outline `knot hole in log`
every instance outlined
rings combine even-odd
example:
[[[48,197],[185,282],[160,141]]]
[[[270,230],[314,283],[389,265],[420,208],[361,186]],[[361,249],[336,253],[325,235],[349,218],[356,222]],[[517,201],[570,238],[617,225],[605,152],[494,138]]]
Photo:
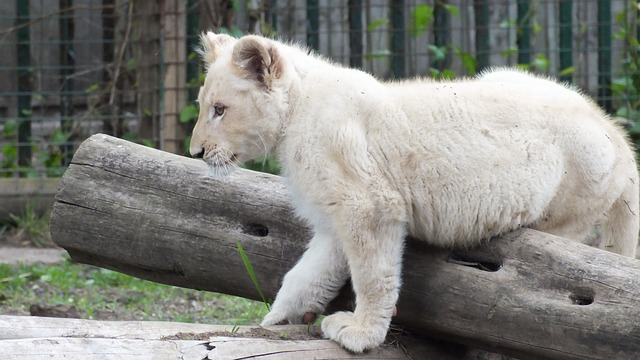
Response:
[[[570,301],[571,300],[574,305],[584,306],[592,304],[594,302],[595,294],[593,289],[587,288],[582,288],[572,292],[569,296]]]
[[[502,258],[494,254],[478,253],[467,251],[455,251],[448,256],[447,262],[455,264],[474,268],[480,270],[490,272],[496,272],[502,268],[503,264]]]
[[[243,224],[242,227],[241,232],[245,234],[254,236],[259,237],[265,237],[269,234],[269,230],[267,226],[262,224],[254,223],[249,223],[247,224]]]

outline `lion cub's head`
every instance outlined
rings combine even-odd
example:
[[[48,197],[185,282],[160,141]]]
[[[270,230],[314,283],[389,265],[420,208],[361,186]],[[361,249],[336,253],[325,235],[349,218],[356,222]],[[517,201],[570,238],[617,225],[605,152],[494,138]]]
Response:
[[[289,90],[295,71],[291,71],[274,41],[258,36],[246,36],[236,40],[228,35],[209,33],[201,35],[202,48],[201,52],[207,68],[205,81],[199,92],[200,113],[192,135],[190,150],[191,156],[203,158],[216,174],[223,175],[236,168],[238,164],[273,152],[277,145],[288,113],[289,101]]]

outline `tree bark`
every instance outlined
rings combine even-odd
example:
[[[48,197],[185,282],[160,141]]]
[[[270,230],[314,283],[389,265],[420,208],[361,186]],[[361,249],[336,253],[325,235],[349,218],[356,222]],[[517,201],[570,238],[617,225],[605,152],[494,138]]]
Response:
[[[222,179],[213,178],[202,161],[177,156],[104,135],[96,135],[82,143],[62,180],[51,217],[52,239],[68,251],[73,260],[121,271],[138,277],[169,284],[259,299],[258,293],[248,274],[237,247],[241,243],[250,260],[262,291],[269,300],[274,298],[282,278],[304,251],[310,232],[305,223],[293,215],[289,195],[280,177],[242,170]],[[404,259],[403,283],[394,324],[413,332],[483,348],[526,359],[575,359],[636,358],[640,353],[640,262],[529,229],[521,229],[490,241],[474,249],[458,250],[433,248],[409,238]],[[351,301],[347,291],[334,302],[339,309]]]

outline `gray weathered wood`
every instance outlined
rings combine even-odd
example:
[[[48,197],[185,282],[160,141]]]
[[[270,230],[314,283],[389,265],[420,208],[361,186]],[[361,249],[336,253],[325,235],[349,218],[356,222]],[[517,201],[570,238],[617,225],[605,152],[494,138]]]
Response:
[[[210,176],[203,162],[158,151],[104,135],[95,135],[82,144],[63,178],[52,213],[51,228],[53,240],[68,251],[74,260],[117,270],[143,278],[170,284],[237,295],[257,299],[258,294],[248,275],[235,244],[241,243],[250,259],[266,298],[274,299],[282,277],[302,253],[310,234],[304,223],[292,215],[289,195],[279,177],[247,171],[239,171],[221,181]],[[432,248],[410,240],[406,251],[402,288],[395,323],[414,332],[481,347],[524,358],[584,359],[637,358],[640,354],[640,262],[532,230],[523,229],[493,240],[488,244],[465,252]]]
[[[280,359],[302,360],[307,359],[392,359],[405,360],[424,357],[451,360],[459,359],[462,352],[445,345],[431,343],[426,346],[417,343],[408,335],[396,335],[396,341],[403,343],[403,348],[392,342],[365,354],[354,355],[341,348],[338,344],[320,337],[318,328],[301,325],[292,325],[264,328],[245,326],[211,325],[149,321],[104,321],[0,315],[0,353],[3,359],[50,359],[63,358],[68,360],[105,359],[207,359],[241,359],[268,353]]]

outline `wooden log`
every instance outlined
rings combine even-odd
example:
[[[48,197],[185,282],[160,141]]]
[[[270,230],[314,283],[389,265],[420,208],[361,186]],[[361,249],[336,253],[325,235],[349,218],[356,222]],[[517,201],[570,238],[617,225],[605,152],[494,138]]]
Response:
[[[299,326],[290,325],[265,328],[248,326],[212,325],[146,321],[105,321],[0,315],[0,353],[3,359],[50,359],[63,358],[68,360],[81,359],[199,359],[241,359],[267,354],[282,359],[300,360],[309,359],[391,359],[405,360],[426,357],[448,360],[460,359],[461,351],[453,349],[447,345],[430,344],[422,346],[406,335],[397,335],[397,339],[405,348],[392,344],[386,344],[366,354],[354,355],[341,348],[338,344],[321,338],[318,327]]]
[[[303,251],[310,234],[304,223],[292,214],[288,193],[279,177],[242,170],[222,179],[211,178],[203,162],[158,151],[104,135],[95,135],[82,144],[62,180],[52,212],[51,229],[53,240],[69,252],[73,260],[105,267],[159,282],[258,299],[258,293],[248,275],[235,244],[240,243],[250,259],[263,292],[268,299],[274,299],[283,275],[292,267]],[[414,332],[472,345],[522,358],[578,359],[637,358],[640,354],[640,262],[533,230],[523,229],[505,235],[477,248],[465,251],[432,248],[416,241],[408,241],[398,311],[394,323]]]

